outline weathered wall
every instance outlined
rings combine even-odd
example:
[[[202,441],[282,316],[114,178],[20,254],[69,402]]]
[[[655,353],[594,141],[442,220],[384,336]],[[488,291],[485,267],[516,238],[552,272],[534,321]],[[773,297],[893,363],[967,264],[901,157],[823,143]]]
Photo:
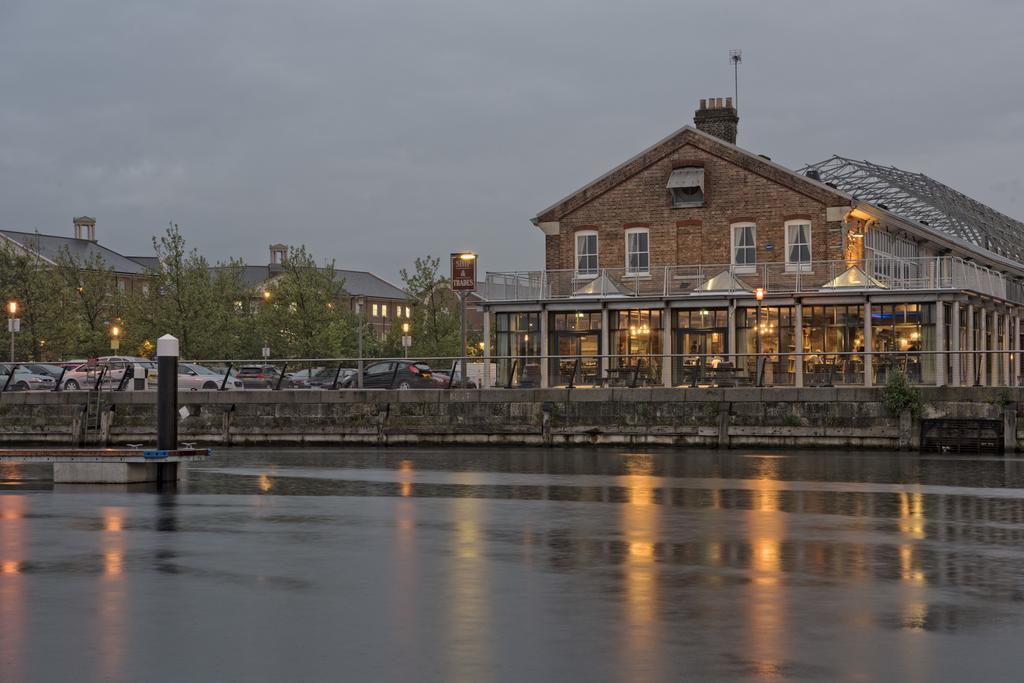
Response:
[[[181,393],[180,401],[192,414],[179,422],[179,441],[211,445],[300,444],[395,444],[440,443],[545,445],[602,444],[662,446],[895,448],[916,446],[920,425],[887,414],[881,402],[881,389],[808,388],[804,389],[614,389],[583,390],[399,391],[261,391]],[[85,414],[86,396],[83,392],[9,393],[0,396],[0,447],[47,443],[70,446],[83,440],[99,445],[150,444],[155,441],[155,392],[107,393],[101,398],[99,420]],[[925,389],[926,417],[969,417],[1002,419],[1007,402],[1014,417],[1024,398],[1024,390],[973,388],[969,389]]]

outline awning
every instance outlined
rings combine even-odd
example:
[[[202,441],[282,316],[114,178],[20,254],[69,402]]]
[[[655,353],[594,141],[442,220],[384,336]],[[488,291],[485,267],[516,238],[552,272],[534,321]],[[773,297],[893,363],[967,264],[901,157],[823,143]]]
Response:
[[[822,290],[839,289],[887,289],[887,286],[878,280],[868,275],[859,266],[852,266],[841,274],[821,287]]]
[[[704,168],[688,167],[673,170],[669,178],[667,186],[668,189],[679,188],[686,188],[699,187],[703,193],[704,187]]]

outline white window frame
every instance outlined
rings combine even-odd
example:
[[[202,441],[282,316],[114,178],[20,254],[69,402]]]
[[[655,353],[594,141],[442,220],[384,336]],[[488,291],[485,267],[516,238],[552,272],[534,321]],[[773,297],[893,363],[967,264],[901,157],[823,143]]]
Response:
[[[733,267],[734,272],[739,273],[752,273],[756,272],[757,260],[757,227],[755,222],[744,221],[730,224],[730,253],[731,257],[730,261]],[[744,248],[752,248],[754,252],[754,262],[739,264],[736,259],[738,246],[736,238],[738,228],[752,228],[753,245]]]
[[[624,235],[625,268],[627,277],[645,277],[650,276],[651,256],[650,230],[647,228],[630,228],[625,230]],[[629,248],[630,236],[634,234],[642,234],[647,236],[647,269],[633,271],[630,267],[630,253]]]
[[[813,254],[813,247],[812,243],[813,231],[813,226],[811,221],[804,219],[793,219],[784,222],[786,272],[812,272]],[[791,240],[791,228],[799,225],[806,225],[807,229],[806,233],[809,258],[808,262],[796,262],[790,260],[791,248],[794,244]]]
[[[597,230],[581,230],[574,233],[574,255],[575,253],[574,268],[575,274],[577,278],[596,278],[600,270],[599,256],[600,248],[600,240]],[[593,271],[581,271],[579,267],[580,263],[579,238],[594,236],[595,251],[593,255],[595,264]]]

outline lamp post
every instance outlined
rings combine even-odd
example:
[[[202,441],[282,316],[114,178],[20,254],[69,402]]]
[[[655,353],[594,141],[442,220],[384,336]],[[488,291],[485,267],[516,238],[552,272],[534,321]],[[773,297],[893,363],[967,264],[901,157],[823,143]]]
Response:
[[[755,297],[757,301],[757,309],[755,325],[755,350],[756,354],[755,373],[758,373],[758,365],[760,364],[761,350],[761,311],[762,303],[765,293],[764,288],[757,288],[755,291]],[[760,386],[759,378],[755,385]]]
[[[457,278],[453,272],[453,289],[459,292],[460,304],[460,383],[464,389],[466,385],[467,373],[467,331],[466,306],[467,292],[476,289],[476,263],[477,255],[472,252],[464,252],[457,255],[457,261],[453,263],[453,270],[461,270],[463,275],[471,275],[471,278]],[[471,282],[460,282],[465,279],[469,279]]]
[[[111,326],[110,331],[110,346],[111,350],[116,352],[119,349],[120,343],[121,328],[116,324]]]
[[[20,318],[17,317],[19,306],[17,301],[12,300],[8,302],[7,307],[8,317],[9,315],[8,327],[10,334],[10,361],[13,365],[15,358],[15,334],[20,331]]]

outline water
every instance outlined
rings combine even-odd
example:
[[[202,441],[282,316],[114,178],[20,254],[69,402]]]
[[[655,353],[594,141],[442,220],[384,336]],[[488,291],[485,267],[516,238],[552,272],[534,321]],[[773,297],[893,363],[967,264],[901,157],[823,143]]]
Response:
[[[175,494],[140,488],[56,486],[38,479],[40,468],[0,465],[0,569],[0,680],[159,681],[204,680],[272,681],[861,680],[1019,680],[1024,657],[1018,642],[1024,620],[1024,460],[837,453],[749,454],[690,451],[641,453],[583,450],[302,450],[227,450],[188,475]]]

